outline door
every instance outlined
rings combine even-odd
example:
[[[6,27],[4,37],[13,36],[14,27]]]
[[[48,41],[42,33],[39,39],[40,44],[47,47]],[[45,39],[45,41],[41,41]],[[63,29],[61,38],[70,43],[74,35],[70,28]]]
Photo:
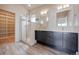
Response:
[[[0,14],[0,44],[3,43],[5,43],[6,35],[6,26],[5,15]]]
[[[0,43],[14,43],[15,41],[15,13],[10,12],[0,9]]]

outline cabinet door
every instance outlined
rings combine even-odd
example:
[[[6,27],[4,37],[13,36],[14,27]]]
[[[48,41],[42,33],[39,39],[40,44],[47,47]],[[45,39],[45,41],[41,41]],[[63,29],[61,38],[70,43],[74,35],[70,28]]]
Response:
[[[53,32],[53,44],[55,47],[56,48],[60,50],[62,50],[62,32]]]
[[[41,41],[41,32],[39,31],[35,31],[35,38],[37,41]]]
[[[61,50],[62,50],[62,32],[49,32],[48,38],[49,40],[48,41],[50,46],[56,49]]]
[[[38,42],[48,45],[49,43],[48,44],[49,41],[48,36],[48,32],[46,31],[35,31],[35,38],[37,41]]]
[[[64,51],[71,53],[75,53],[78,49],[78,34],[76,33],[63,33],[63,47]]]
[[[54,33],[55,32],[49,31],[47,31],[47,44],[52,47],[54,48],[55,43],[54,45],[55,42]]]
[[[49,42],[48,37],[48,31],[41,31],[41,34],[42,42],[46,44],[47,46],[49,44],[48,40]]]
[[[40,42],[45,42],[45,36],[46,38],[45,33],[44,31],[43,31],[35,31],[35,39]]]
[[[53,40],[54,40],[53,36],[53,32],[49,31],[47,31],[47,42],[49,45],[53,45]]]

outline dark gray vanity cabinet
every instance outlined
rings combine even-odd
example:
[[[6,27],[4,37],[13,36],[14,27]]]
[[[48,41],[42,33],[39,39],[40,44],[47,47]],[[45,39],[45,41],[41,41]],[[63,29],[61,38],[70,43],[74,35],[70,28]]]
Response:
[[[62,48],[62,33],[57,32],[59,33],[56,32],[52,32],[52,35],[49,37],[51,37],[51,41],[49,42],[53,43],[54,47],[55,48],[61,50]]]
[[[62,40],[63,45],[64,46],[62,46],[64,51],[67,52],[68,52],[71,53],[69,52],[76,53],[74,52],[78,51],[78,34],[76,33],[70,33],[64,32],[63,35],[63,42]]]
[[[75,54],[78,50],[78,33],[65,32],[61,32],[49,31],[35,31],[35,38],[37,41],[38,42],[39,42],[48,46],[56,49],[59,50],[66,52],[70,54]]]
[[[47,38],[48,38],[46,33],[48,32],[42,31],[38,31],[40,32],[36,31],[35,34],[35,39],[40,42],[46,44],[47,44]]]

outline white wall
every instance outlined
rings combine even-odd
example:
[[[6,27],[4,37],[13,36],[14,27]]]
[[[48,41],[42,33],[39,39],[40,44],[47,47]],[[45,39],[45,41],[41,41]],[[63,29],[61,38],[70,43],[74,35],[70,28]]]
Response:
[[[26,16],[27,12],[28,13],[26,9],[21,5],[15,4],[0,4],[0,9],[6,10],[11,12],[15,13],[15,34],[16,38],[15,36],[16,40],[17,41],[21,40],[21,37],[20,34],[21,36],[20,27],[21,22],[20,21],[20,16],[22,15]]]
[[[57,30],[56,23],[56,6],[55,6],[51,8],[50,8],[48,12],[48,29],[46,29],[50,31],[53,30]]]

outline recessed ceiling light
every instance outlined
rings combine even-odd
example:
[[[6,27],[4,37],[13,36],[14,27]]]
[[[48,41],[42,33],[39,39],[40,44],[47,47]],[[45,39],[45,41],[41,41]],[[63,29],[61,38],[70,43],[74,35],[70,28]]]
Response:
[[[31,7],[31,4],[28,4],[28,7]]]

